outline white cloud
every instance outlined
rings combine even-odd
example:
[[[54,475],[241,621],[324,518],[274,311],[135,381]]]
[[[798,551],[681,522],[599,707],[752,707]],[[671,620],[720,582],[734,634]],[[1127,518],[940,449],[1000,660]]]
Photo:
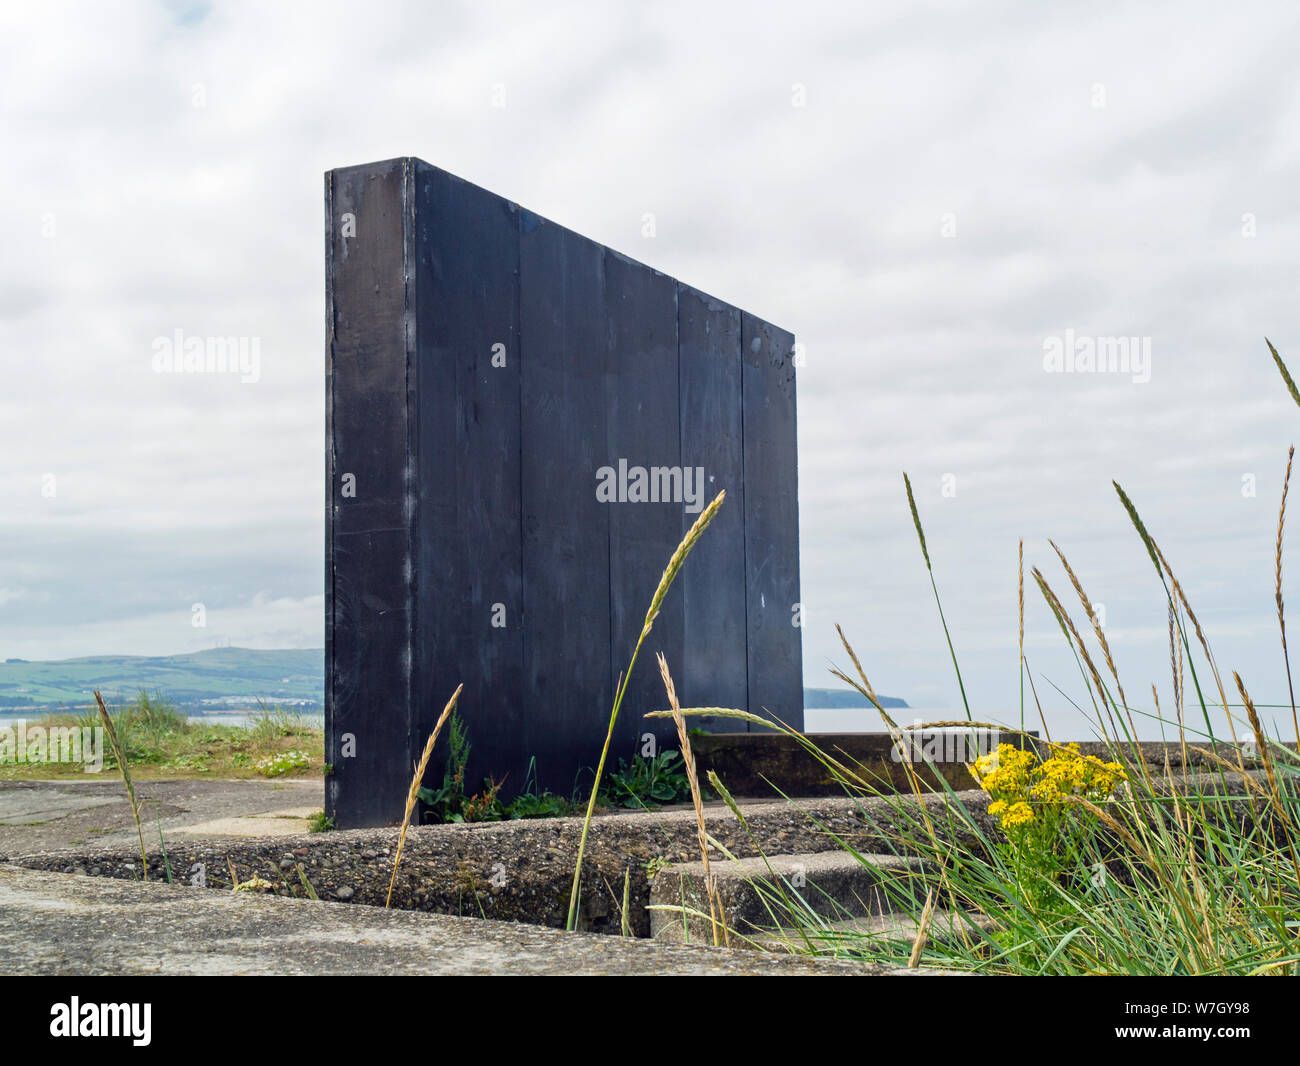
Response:
[[[841,656],[831,623],[842,621],[881,691],[954,707],[958,697],[902,491],[900,470],[912,472],[955,644],[979,714],[1009,713],[1016,700],[1015,539],[1065,593],[1045,537],[1056,537],[1115,624],[1115,656],[1139,678],[1169,684],[1157,641],[1129,639],[1164,625],[1163,594],[1108,482],[1124,482],[1183,578],[1224,664],[1241,668],[1261,702],[1280,702],[1286,683],[1270,628],[1272,544],[1282,469],[1297,417],[1261,342],[1267,332],[1285,353],[1300,353],[1291,278],[1300,222],[1293,195],[1300,150],[1290,8],[1283,3],[1064,10],[1020,1],[984,5],[700,4],[223,4],[7,5],[0,17],[6,165],[0,173],[0,348],[4,361],[0,585],[32,593],[0,611],[0,645],[33,657],[115,651],[172,652],[190,647],[174,628],[196,599],[227,608],[251,639],[318,644],[323,538],[322,173],[330,167],[405,154],[420,156],[798,332],[809,354],[800,389],[804,598],[815,621],[805,634],[808,684],[829,683],[824,663]],[[262,381],[152,374],[150,340],[177,330],[261,338]],[[1152,381],[1042,373],[1042,339],[1064,331],[1152,338]],[[1080,698],[1071,660],[1035,646],[1035,664]],[[1029,602],[1034,633],[1055,629],[1034,591]],[[643,212],[656,213],[658,237],[639,237]],[[489,106],[496,82],[507,85],[507,108]],[[1257,476],[1258,497],[1241,497],[1242,475]],[[806,86],[807,107],[791,107],[793,83]],[[41,496],[44,474],[57,475],[57,496]],[[945,473],[956,475],[957,496],[939,494]]]

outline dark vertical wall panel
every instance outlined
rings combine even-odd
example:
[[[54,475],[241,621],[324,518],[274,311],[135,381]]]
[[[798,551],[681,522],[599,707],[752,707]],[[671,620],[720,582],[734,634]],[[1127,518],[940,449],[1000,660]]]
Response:
[[[461,707],[474,747],[467,788],[491,774],[513,795],[525,786],[530,757],[536,757],[539,785],[568,795],[578,776],[586,786],[603,742],[617,679],[632,651],[663,568],[697,513],[686,511],[681,468],[705,470],[701,506],[725,487],[730,499],[667,595],[631,680],[613,755],[628,757],[647,730],[674,744],[671,724],[648,725],[641,714],[666,705],[654,653],[665,652],[684,703],[768,707],[796,726],[802,724],[801,632],[790,624],[799,593],[795,394],[790,335],[419,160],[400,159],[327,174],[327,760],[327,809],[340,827],[391,824],[401,819],[411,766],[447,697],[464,682]],[[634,468],[669,470],[670,499],[601,501],[596,476],[604,466],[630,490]],[[342,496],[345,473],[356,477],[356,498]],[[446,747],[431,765],[430,785],[441,776]],[[504,366],[492,366],[495,345],[503,345]],[[506,625],[492,625],[498,603]]]
[[[335,171],[327,176],[327,548],[326,759],[335,769],[326,782],[326,808],[341,828],[388,822],[405,793],[399,769],[408,766],[411,699],[411,551],[405,456],[408,450],[405,215],[409,201],[409,168],[399,159],[387,163]],[[344,497],[342,487],[347,474],[355,478],[355,497]],[[354,757],[343,757],[344,742],[355,749]],[[355,225],[355,236],[345,236],[345,226]]]
[[[747,635],[741,360],[741,312],[689,286],[678,284],[678,346],[680,367],[681,459],[683,468],[704,468],[703,503],[705,507],[722,489],[727,491],[726,502],[694,550],[679,580],[684,610],[684,650],[677,683],[681,699],[694,706],[747,707]],[[737,723],[719,719],[696,722],[703,728],[721,732],[734,731]],[[683,534],[698,515],[683,515]]]
[[[524,664],[523,687],[519,701],[526,719],[521,748],[536,756],[540,784],[568,796],[579,767],[594,767],[604,738],[614,691],[610,678],[609,509],[596,500],[595,471],[605,462],[607,425],[605,387],[604,248],[525,210],[520,210],[520,329],[522,380]]]
[[[625,461],[630,488],[633,468],[677,468],[681,465],[678,373],[676,281],[611,251],[606,251],[605,316],[608,348],[605,405],[608,417],[606,464],[618,472]],[[610,512],[611,683],[618,681],[644,625],[646,613],[669,558],[681,540],[683,504],[680,500],[634,502],[605,503]],[[652,732],[665,739],[677,735],[670,722],[643,719],[644,713],[669,706],[655,656],[662,651],[672,671],[681,671],[684,617],[681,587],[674,587],[665,598],[628,683],[613,751],[631,759],[639,736]]]
[[[792,611],[799,598],[796,397],[791,334],[745,313],[742,318],[744,459],[749,685],[750,712],[766,716],[770,713],[799,729],[803,723],[801,636]]]
[[[418,404],[419,420],[416,586],[417,592],[415,750],[419,750],[457,684],[464,686],[458,707],[473,742],[465,786],[472,794],[487,775],[518,787],[528,769],[519,742],[525,714],[518,698],[523,670],[523,634],[520,490],[520,354],[518,340],[518,210],[506,200],[422,162],[416,166],[414,225]],[[439,784],[445,763],[443,744],[425,784]]]

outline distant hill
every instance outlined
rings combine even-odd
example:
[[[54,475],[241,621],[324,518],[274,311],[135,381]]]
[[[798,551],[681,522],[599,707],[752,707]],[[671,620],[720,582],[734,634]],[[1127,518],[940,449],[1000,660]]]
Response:
[[[258,650],[224,646],[190,654],[155,657],[127,656],[99,656],[53,661],[23,661],[11,659],[0,664],[0,712],[48,711],[88,706],[97,687],[109,703],[132,699],[140,690],[157,691],[181,709],[190,710],[254,707],[259,699],[269,704],[311,709],[323,708],[324,682],[324,649]]]
[[[132,699],[140,690],[157,691],[181,709],[194,710],[248,707],[261,702],[319,710],[324,704],[324,649],[259,650],[225,646],[189,654],[155,657],[129,656],[96,656],[54,661],[29,661],[10,659],[0,664],[0,712],[45,711],[89,706],[94,688],[99,688],[110,703]],[[804,688],[804,707],[825,708],[870,707],[868,701],[852,689]],[[881,696],[884,707],[905,708],[909,705],[903,699]]]
[[[863,708],[872,706],[868,700],[854,689],[804,688],[804,708]],[[906,708],[909,706],[904,699],[877,695],[882,707]]]

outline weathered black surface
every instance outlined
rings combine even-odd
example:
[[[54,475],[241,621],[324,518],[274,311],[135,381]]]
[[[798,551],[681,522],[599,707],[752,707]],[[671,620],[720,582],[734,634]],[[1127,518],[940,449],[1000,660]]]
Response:
[[[678,285],[678,342],[680,382],[682,466],[704,468],[707,500],[725,489],[727,501],[692,554],[680,580],[684,607],[685,643],[682,666],[675,679],[695,706],[748,707],[748,690],[744,468],[741,375],[741,311],[685,285]],[[710,719],[692,723],[717,732],[743,730],[743,723]],[[683,534],[695,517],[683,515]]]
[[[568,796],[580,767],[595,764],[591,751],[603,743],[614,689],[610,678],[609,507],[596,500],[594,471],[606,462],[607,414],[605,403],[604,264],[602,246],[521,209],[520,227],[522,438],[530,443],[523,455],[524,575],[524,684],[519,698],[527,717],[520,750],[535,759],[542,786]]]
[[[539,785],[567,794],[600,753],[617,680],[634,646],[663,567],[695,516],[681,502],[600,502],[595,492],[600,467],[704,467],[703,505],[725,487],[729,500],[665,600],[630,681],[612,755],[629,757],[646,731],[671,738],[671,727],[646,725],[641,714],[666,705],[653,653],[665,652],[684,704],[767,707],[796,726],[802,723],[801,631],[790,624],[799,589],[794,376],[788,334],[417,159],[398,159],[327,174],[327,475],[327,760],[333,764],[326,806],[341,828],[399,821],[413,764],[438,713],[458,683],[473,747],[467,787],[491,775],[510,795],[524,787],[533,758]],[[440,745],[425,784],[440,782],[446,745]],[[356,498],[340,494],[345,473],[356,474]],[[355,215],[356,236],[343,237],[344,214]]]
[[[799,589],[796,403],[792,335],[745,312],[742,317],[742,376],[744,441],[747,619],[750,711],[765,717],[774,716],[797,728],[802,728],[802,673],[800,629],[794,625]],[[798,721],[792,721],[788,714],[797,707]]]
[[[335,771],[326,781],[326,804],[343,826],[383,825],[401,808],[407,787],[401,780],[409,758],[413,690],[411,685],[412,603],[414,587],[408,576],[412,558],[406,475],[412,442],[408,417],[405,255],[403,214],[408,198],[409,167],[400,160],[327,174],[327,340],[326,749]],[[342,218],[349,213],[358,219],[356,237],[342,237]],[[355,476],[356,497],[342,497],[343,478]]]
[[[615,467],[624,459],[629,467],[680,466],[680,420],[678,383],[676,282],[609,249],[604,250],[606,281],[604,317],[607,325],[606,408],[608,414],[607,463]],[[648,608],[667,563],[682,538],[687,518],[681,505],[623,502],[609,504],[610,542],[611,680],[617,681],[644,626]],[[614,753],[631,758],[638,735],[653,733],[664,739],[676,735],[672,723],[645,721],[644,713],[669,707],[655,655],[662,651],[673,671],[681,670],[683,640],[682,590],[675,588],[663,603],[628,682]]]
[[[415,166],[415,320],[417,359],[412,399],[419,426],[415,492],[416,555],[415,705],[410,749],[419,751],[458,683],[465,685],[458,705],[473,737],[466,783],[476,787],[487,775],[514,785],[521,783],[528,764],[517,743],[527,711],[519,698],[523,672],[522,571],[520,491],[520,364],[519,351],[518,210],[514,205],[434,167]],[[493,345],[504,345],[504,366],[492,365]]]

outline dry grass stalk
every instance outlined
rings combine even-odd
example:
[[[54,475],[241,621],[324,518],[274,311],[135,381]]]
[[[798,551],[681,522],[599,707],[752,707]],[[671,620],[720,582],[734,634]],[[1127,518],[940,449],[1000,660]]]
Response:
[[[1139,764],[1145,777],[1150,781],[1150,770],[1147,764],[1144,753],[1138,740],[1136,728],[1100,618],[1082,586],[1080,581],[1061,550],[1054,541],[1049,540],[1049,544],[1055,550],[1090,621],[1109,670],[1116,684],[1120,707],[1129,725],[1129,735]]]
[[[1174,715],[1178,717],[1178,725],[1183,725],[1183,694],[1178,685],[1180,678],[1178,667],[1178,621],[1174,614],[1174,603],[1169,603],[1169,676],[1174,685]]]
[[[100,719],[118,765],[128,797],[139,840],[142,863],[142,879],[148,882],[148,862],[139,812],[139,805],[127,762],[127,758],[114,724],[107,710],[100,691],[96,689],[94,694]]]
[[[1127,702],[1111,652],[1103,629],[1095,610],[1075,573],[1061,550],[1054,541],[1049,540],[1049,544],[1055,550],[1088,617],[1092,624],[1094,632],[1103,653],[1104,659],[1116,683],[1121,705],[1127,712]]]
[[[622,900],[620,916],[621,924],[621,935],[626,938],[632,936],[632,931],[630,921],[630,867],[625,870],[625,876],[622,894]]]
[[[386,909],[390,907],[397,872],[410,822],[417,803],[419,790],[426,770],[440,732],[454,709],[463,688],[463,682],[457,688],[444,708],[427,740],[420,759],[415,769],[409,790],[385,904]]]
[[[1178,630],[1175,603],[1170,603],[1168,610],[1169,657],[1173,690],[1175,713],[1181,736],[1185,727],[1184,702],[1181,648],[1177,638]]]
[[[1282,554],[1285,511],[1294,454],[1295,449],[1292,445],[1289,450],[1283,490],[1278,519],[1275,560],[1275,596],[1291,706],[1296,737],[1300,743],[1300,719],[1298,719],[1286,638],[1283,595],[1282,590]]]
[[[831,672],[864,694],[877,709],[883,713],[883,709],[876,696],[859,660],[844,634],[839,624],[837,622],[836,629],[842,643],[861,679],[861,684],[848,678],[837,669]]]
[[[1161,573],[1161,565],[1157,555],[1155,544],[1136,508],[1127,494],[1117,481],[1112,480],[1112,484],[1116,491],[1125,510],[1143,542],[1158,573]]]
[[[1063,627],[1067,628],[1088,670],[1103,708],[1110,719],[1113,733],[1118,736],[1118,729],[1111,714],[1110,706],[1100,674],[1072,620],[1038,568],[1033,567],[1032,575]]]
[[[1120,823],[1115,817],[1092,801],[1083,796],[1075,795],[1066,795],[1062,798],[1068,803],[1081,805],[1108,826],[1151,870],[1158,880],[1168,884],[1167,870],[1149,849],[1140,842],[1127,827]]]
[[[1239,767],[1216,753],[1204,747],[1192,744],[1191,749],[1222,769],[1232,773],[1239,773]],[[1271,799],[1269,790],[1260,785],[1248,771],[1241,777],[1247,791],[1255,790],[1266,803]]]
[[[1254,705],[1245,688],[1239,674],[1234,670],[1233,677],[1245,707],[1248,720],[1251,726],[1268,781],[1273,805],[1284,820],[1290,822],[1287,813],[1282,804],[1268,739]]]
[[[850,678],[838,669],[832,668],[831,673],[848,684],[869,699],[886,725],[892,740],[897,744],[902,744],[902,730],[880,703],[854,650],[851,646],[838,623],[836,628],[842,643],[859,675],[860,682]],[[914,794],[920,798],[926,790],[909,760],[903,760],[902,766]],[[929,824],[929,816],[922,804],[922,814],[933,837],[933,826]],[[861,781],[860,775],[852,775]],[[921,533],[918,518],[918,533]],[[909,501],[911,496],[909,481]],[[915,518],[915,508],[913,503],[913,513]]]
[[[1023,576],[1024,572],[1023,563],[1023,537],[1018,541],[1018,617],[1019,651],[1022,667],[1024,656],[1024,585]]]
[[[671,557],[662,575],[645,618],[643,633],[648,634],[668,590],[687,557],[724,502],[727,493],[723,489],[698,517]]]
[[[1180,716],[1178,723],[1180,749],[1182,753],[1182,763],[1183,771],[1186,772],[1188,767],[1188,748],[1184,723]],[[1157,721],[1162,720],[1157,688],[1154,682],[1151,687]],[[1168,756],[1166,752],[1166,762],[1168,762]]]
[[[1018,629],[1020,704],[1022,731],[1024,727],[1024,675],[1025,667],[1024,644],[1024,577],[1023,554],[1023,537],[1018,541]]]
[[[1175,609],[1172,602],[1168,608],[1169,662],[1170,662],[1176,720],[1179,728],[1180,736],[1184,734],[1185,728],[1185,721],[1183,711],[1182,694],[1180,690],[1180,675],[1177,668],[1176,653],[1177,646]]]
[[[1186,698],[1184,664],[1184,646],[1182,640],[1177,640],[1176,644],[1177,658],[1177,684],[1178,712],[1180,717],[1185,714],[1185,702]],[[1175,604],[1175,616],[1177,621],[1177,608]],[[1179,626],[1180,632],[1183,627]]]
[[[909,477],[904,472],[905,487],[911,514],[918,536],[926,565],[928,571],[933,571],[924,534]]]
[[[1225,714],[1234,746],[1239,744],[1236,732],[1234,720],[1229,709],[1226,693],[1221,676],[1205,635],[1185,593],[1158,545],[1153,542],[1152,546],[1158,558],[1158,562],[1167,576],[1173,590],[1173,598],[1179,603],[1193,626],[1194,631],[1210,666]],[[1244,764],[1241,768],[1244,773]]]
[[[1299,406],[1300,404],[1300,392],[1276,349],[1266,337],[1266,343],[1279,370],[1292,397]]]
[[[719,946],[719,926],[726,946],[730,946],[730,939],[710,863],[708,839],[696,766],[685,721],[664,654],[659,653],[657,657],[660,671],[673,715],[692,796],[692,801],[696,816],[698,841],[703,864],[706,892],[708,899],[713,940],[714,946]]]
[[[1234,679],[1246,708],[1247,716],[1255,736],[1270,788],[1272,805],[1289,831],[1287,835],[1287,845],[1297,883],[1300,883],[1300,855],[1297,855],[1294,837],[1296,832],[1296,826],[1282,800],[1267,736],[1264,731],[1253,702],[1250,698],[1238,673],[1234,671]]]
[[[867,698],[876,708],[896,744],[902,744],[902,730],[880,703],[856,653],[843,632],[841,627],[837,622],[836,627],[838,635],[858,674],[860,681],[854,680],[836,668],[831,669],[832,675],[842,680]],[[915,794],[919,796],[924,790],[918,776],[908,760],[903,762],[903,769]]]
[[[935,888],[928,890],[927,898],[920,919],[908,963],[908,969],[914,969],[918,967],[923,948],[928,938],[928,933],[935,907],[937,898]]]

